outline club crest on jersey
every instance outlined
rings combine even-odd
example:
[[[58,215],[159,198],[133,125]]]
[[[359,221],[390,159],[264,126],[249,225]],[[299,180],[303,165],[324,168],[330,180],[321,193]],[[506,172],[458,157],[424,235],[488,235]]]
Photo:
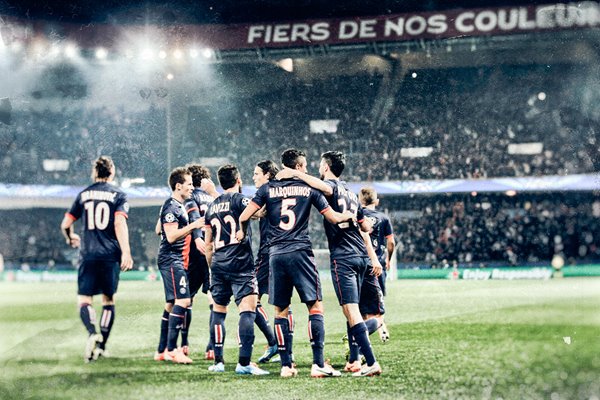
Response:
[[[183,288],[179,288],[181,289],[179,290],[181,294],[185,294],[186,293],[186,289],[182,287]]]
[[[371,216],[367,217],[367,218],[372,225],[374,226],[379,221],[374,217]]]
[[[165,220],[167,223],[171,223],[176,221],[176,218],[174,214],[170,213],[169,213],[165,216]]]
[[[250,200],[249,198],[244,197],[242,200],[242,204],[245,206],[247,206],[249,204]]]

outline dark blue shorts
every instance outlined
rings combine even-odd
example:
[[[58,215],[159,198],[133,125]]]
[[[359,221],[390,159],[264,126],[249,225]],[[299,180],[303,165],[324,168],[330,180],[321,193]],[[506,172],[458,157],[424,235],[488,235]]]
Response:
[[[172,302],[178,299],[182,299],[191,298],[187,272],[183,269],[183,264],[175,263],[168,266],[159,266],[159,270],[161,274],[165,292],[165,298],[166,302]]]
[[[281,308],[286,308],[290,303],[294,287],[303,303],[311,303],[322,300],[322,289],[318,271],[314,260],[314,256],[312,250],[298,250],[294,252],[281,254],[270,254],[269,267],[270,265],[269,294],[269,303]]]
[[[229,270],[213,266],[211,269],[210,284],[211,295],[215,303],[222,306],[227,306],[230,302],[231,296],[234,296],[235,304],[239,305],[243,298],[250,295],[258,295],[258,284],[252,268],[242,272],[232,272]]]
[[[340,305],[349,304],[358,304],[360,299],[360,294],[363,278],[369,264],[368,258],[358,257],[353,258],[333,259],[330,266],[331,273],[334,289]]]
[[[194,297],[201,289],[204,294],[208,293],[210,282],[210,274],[208,265],[205,256],[198,252],[192,256],[190,253],[190,260],[187,272],[189,280],[190,297]]]
[[[258,255],[255,264],[255,272],[258,284],[259,295],[268,294],[269,284],[269,253],[263,253]]]
[[[379,279],[372,274],[372,267],[369,262],[369,267],[364,277],[361,289],[359,307],[361,314],[370,314],[374,315],[381,314],[381,315],[385,314],[385,309],[383,293],[379,285]]]
[[[112,297],[117,291],[119,280],[120,267],[118,262],[113,261],[93,260],[83,260],[80,265],[78,271],[78,294],[85,296],[93,296],[99,294],[103,294]]]

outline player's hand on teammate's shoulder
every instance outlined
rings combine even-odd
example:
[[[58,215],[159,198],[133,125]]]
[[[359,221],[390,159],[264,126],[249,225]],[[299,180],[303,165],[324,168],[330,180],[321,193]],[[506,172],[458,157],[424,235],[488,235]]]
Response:
[[[210,179],[205,178],[201,180],[201,184],[200,188],[204,191],[212,195],[216,192],[216,187],[214,183],[214,182]]]
[[[345,211],[341,214],[344,216],[345,220],[346,221],[351,222],[355,222],[357,221],[356,216],[355,214],[349,211]]]
[[[284,179],[288,179],[297,177],[297,170],[289,168],[284,166],[276,175],[275,179],[280,180]]]
[[[134,262],[130,254],[127,254],[123,253],[121,257],[121,271],[127,271],[132,269],[133,268],[133,264]]]
[[[267,213],[266,208],[266,206],[264,206],[254,214],[254,217],[258,218],[262,218],[266,217]]]
[[[70,238],[65,242],[73,248],[79,248],[81,240],[79,235],[75,233],[71,233]]]
[[[235,235],[236,239],[238,242],[242,242],[244,240],[245,236],[244,232],[242,230],[238,230]]]
[[[376,261],[372,263],[373,275],[377,277],[378,277],[382,274],[383,270],[381,263],[378,261]]]

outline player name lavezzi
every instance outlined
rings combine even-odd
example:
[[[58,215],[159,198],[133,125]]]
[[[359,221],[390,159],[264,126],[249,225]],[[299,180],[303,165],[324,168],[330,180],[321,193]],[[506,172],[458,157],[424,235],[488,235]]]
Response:
[[[269,198],[281,197],[286,198],[292,196],[298,196],[309,197],[312,189],[308,187],[300,186],[287,186],[283,187],[273,187],[269,188]]]
[[[226,202],[222,203],[218,203],[210,206],[210,213],[216,213],[225,212],[230,210],[230,204],[229,202]]]

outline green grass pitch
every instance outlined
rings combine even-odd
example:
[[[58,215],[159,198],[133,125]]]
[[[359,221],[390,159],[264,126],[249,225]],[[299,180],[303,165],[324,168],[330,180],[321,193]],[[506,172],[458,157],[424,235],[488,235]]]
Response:
[[[237,312],[231,308],[227,321],[226,373],[215,375],[207,372],[208,363],[201,356],[208,336],[206,299],[200,297],[195,304],[191,335],[194,364],[189,366],[153,362],[163,301],[162,286],[159,282],[121,282],[115,324],[108,345],[112,357],[86,365],[82,360],[86,333],[78,318],[74,283],[0,283],[0,399],[256,399],[431,399],[600,399],[600,278],[571,278],[545,281],[397,281],[389,283],[386,316],[391,335],[390,343],[382,344],[376,333],[370,338],[385,374],[372,378],[354,378],[345,374],[340,379],[309,379],[311,355],[306,329],[306,309],[295,297],[293,307],[297,321],[294,348],[300,374],[297,379],[281,380],[277,363],[266,367],[272,374],[266,377],[238,377],[233,371],[237,358],[236,332]],[[324,282],[326,337],[325,354],[337,368],[343,367],[345,346],[341,341],[345,324],[330,283]],[[254,360],[262,353],[266,342],[257,330]]]

